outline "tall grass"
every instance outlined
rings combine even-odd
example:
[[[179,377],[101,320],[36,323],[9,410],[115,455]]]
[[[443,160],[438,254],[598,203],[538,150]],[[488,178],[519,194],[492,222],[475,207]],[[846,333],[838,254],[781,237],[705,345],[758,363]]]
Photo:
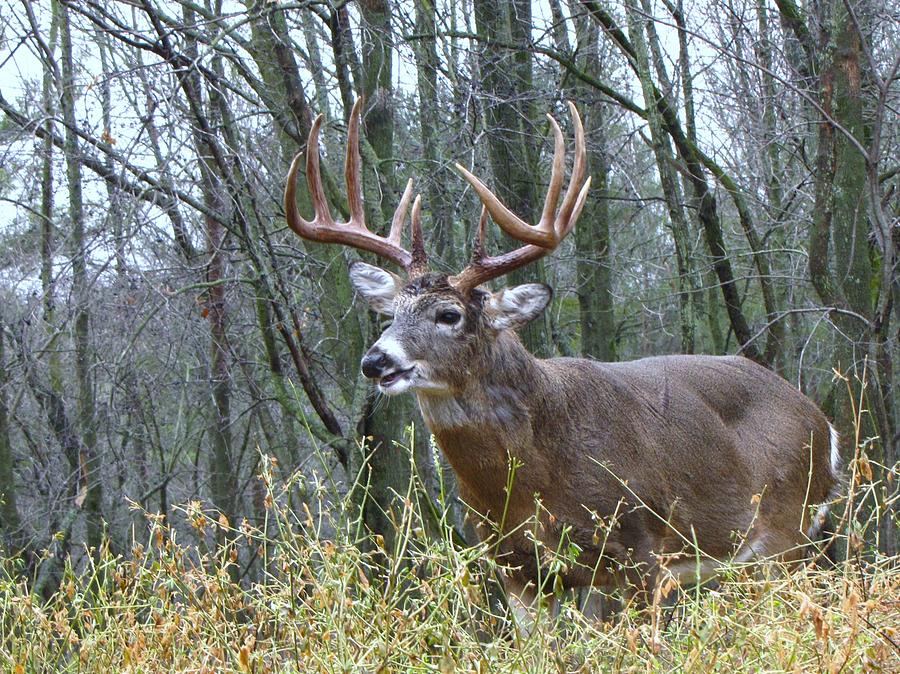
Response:
[[[865,671],[900,672],[900,560],[866,552],[861,543],[864,525],[854,519],[845,562],[826,570],[810,565],[786,570],[775,564],[728,566],[714,589],[678,589],[668,585],[647,610],[625,609],[605,622],[585,616],[568,596],[557,613],[538,609],[528,629],[518,629],[497,597],[494,566],[484,545],[460,546],[439,513],[437,531],[426,536],[421,515],[415,486],[398,500],[396,537],[391,550],[384,550],[383,539],[361,535],[354,513],[359,511],[350,498],[317,517],[306,506],[295,510],[286,507],[287,486],[276,484],[265,461],[266,517],[258,526],[231,522],[193,502],[178,513],[202,541],[226,543],[209,547],[183,544],[174,526],[148,512],[146,534],[126,555],[113,555],[104,547],[79,570],[67,564],[59,589],[48,600],[39,600],[14,572],[14,560],[4,560],[0,580],[0,670],[19,674],[33,672],[590,672],[610,671],[837,672]],[[873,488],[854,464],[848,489],[851,503],[859,504]],[[239,577],[239,564],[253,558],[254,580]]]

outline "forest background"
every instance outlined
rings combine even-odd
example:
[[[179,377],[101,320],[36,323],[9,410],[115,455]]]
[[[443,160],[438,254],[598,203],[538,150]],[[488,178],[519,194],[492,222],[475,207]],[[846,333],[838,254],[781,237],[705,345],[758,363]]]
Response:
[[[436,270],[458,270],[467,261],[481,203],[453,168],[454,161],[474,169],[525,221],[537,221],[552,152],[547,112],[572,133],[565,103],[573,100],[584,118],[593,188],[575,232],[553,257],[508,279],[548,281],[556,290],[552,306],[521,335],[533,353],[620,360],[665,353],[740,353],[779,372],[818,403],[848,438],[845,460],[870,486],[858,512],[867,550],[887,556],[898,554],[898,330],[900,230],[899,7],[871,0],[615,0],[304,1],[300,2],[6,0],[0,24],[0,546],[38,596],[59,588],[68,555],[77,569],[102,549],[127,555],[153,512],[199,546],[206,535],[175,514],[186,505],[263,528],[270,505],[261,471],[289,485],[281,493],[294,510],[321,514],[350,496],[365,530],[392,542],[412,472],[429,497],[443,495],[461,529],[463,508],[453,502],[452,474],[433,447],[412,398],[380,399],[359,373],[359,358],[381,329],[381,319],[354,302],[345,267],[357,252],[300,241],[285,226],[282,195],[287,168],[318,113],[326,117],[319,151],[332,212],[346,212],[342,167],[348,115],[356,98],[363,98],[365,196],[368,223],[383,232],[410,176],[423,197],[427,245]],[[235,557],[238,578],[263,575],[261,557],[243,548]],[[300,210],[310,215],[309,196],[300,180]],[[511,246],[495,233],[494,251]]]

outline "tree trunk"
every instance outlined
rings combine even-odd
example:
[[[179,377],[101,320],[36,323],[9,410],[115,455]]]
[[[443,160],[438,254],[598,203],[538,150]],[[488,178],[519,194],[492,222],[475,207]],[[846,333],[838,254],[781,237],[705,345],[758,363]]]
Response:
[[[60,8],[62,59],[62,89],[60,100],[65,126],[65,153],[69,199],[68,211],[71,229],[73,295],[75,306],[74,328],[75,368],[78,393],[78,423],[81,439],[78,465],[80,486],[76,504],[84,509],[86,525],[86,541],[89,548],[99,550],[103,530],[102,517],[102,499],[101,458],[98,453],[96,438],[96,421],[93,378],[93,355],[90,343],[90,313],[91,291],[87,270],[88,257],[85,230],[82,188],[81,163],[76,128],[74,68],[69,10],[64,5]]]
[[[119,370],[114,376],[121,382],[122,404],[127,421],[118,435],[121,439],[119,450],[115,454],[115,469],[118,476],[118,492],[134,499],[147,492],[149,460],[144,434],[140,429],[141,407],[138,378],[139,369],[136,365],[133,350],[129,348]],[[113,183],[105,183],[108,205],[103,229],[113,233],[116,298],[119,310],[127,324],[136,324],[139,320],[133,295],[132,282],[129,278],[127,260],[127,244],[131,237],[126,230],[127,225],[124,210],[125,195]],[[113,125],[111,83],[115,75],[110,70],[110,59],[109,36],[98,29],[95,33],[95,42],[98,48],[103,76],[100,84],[101,96],[101,112],[103,124],[102,142],[111,150],[115,141]],[[140,527],[144,522],[143,513],[132,509],[131,518],[135,526]],[[127,548],[126,542],[112,532],[111,537],[118,549]],[[104,162],[109,172],[113,173],[115,169],[111,156],[106,155]]]
[[[363,94],[367,102],[365,122],[366,139],[370,145],[375,165],[366,166],[366,219],[383,235],[384,225],[390,222],[398,200],[392,160],[395,152],[393,145],[395,113],[391,75],[392,65],[391,4],[386,0],[364,0],[360,3],[362,22],[361,45]],[[394,507],[397,494],[405,494],[412,475],[409,452],[416,452],[415,443],[427,443],[428,435],[426,428],[418,419],[417,407],[411,395],[382,400],[371,396],[362,425],[363,434],[370,439],[365,449],[368,453],[361,474],[362,481],[369,486],[363,512],[364,520],[370,531],[383,537],[389,549],[393,549],[396,536],[395,522],[399,521],[399,514]],[[405,431],[411,422],[416,426],[416,438],[411,438]],[[370,333],[374,337],[379,330],[378,319],[372,321]],[[377,396],[370,386],[370,395]]]
[[[541,208],[539,185],[546,183],[538,171],[538,151],[535,141],[537,126],[531,113],[533,103],[532,56],[529,50],[531,25],[531,4],[522,0],[474,0],[474,17],[479,40],[478,68],[483,89],[484,126],[493,181],[491,186],[496,195],[525,221],[535,223]],[[550,323],[551,311],[547,311],[519,331],[521,338],[530,351],[541,358],[553,355]],[[506,277],[509,285],[527,282],[542,281],[546,278],[542,261],[521,269],[515,270]],[[504,250],[520,247],[521,243],[504,234],[500,238]],[[521,45],[514,53],[504,47],[495,46],[495,42]]]
[[[56,114],[55,99],[53,88],[55,64],[50,60],[54,57],[58,39],[59,21],[59,10],[55,0],[51,5],[51,23],[49,31],[48,46],[49,54],[45,56],[43,64],[42,101],[45,134],[41,141],[41,200],[40,205],[41,259],[42,319],[46,333],[50,335],[57,330],[55,313],[56,307],[56,294],[53,270],[53,259],[56,252],[54,225],[54,204],[53,137],[55,130],[53,120]],[[57,349],[51,349],[48,355],[49,378],[51,385],[58,394],[62,391],[61,365]]]
[[[0,554],[15,556],[22,552],[25,542],[25,536],[16,500],[16,487],[14,469],[14,457],[10,437],[7,396],[10,380],[5,355],[6,329],[4,318],[0,313]]]
[[[612,291],[611,254],[609,198],[609,159],[606,134],[605,103],[593,95],[588,85],[580,83],[575,86],[574,96],[583,116],[588,152],[586,174],[592,176],[591,190],[575,230],[577,295],[580,309],[581,352],[583,356],[609,361],[616,361],[616,333]],[[585,16],[576,18],[578,66],[593,78],[600,79],[603,73],[599,50],[599,32],[595,23]]]
[[[705,165],[712,165],[719,180],[727,180],[728,176],[707,157],[700,152],[696,145],[687,138],[675,110],[651,82],[652,96],[646,100],[648,107],[655,107],[684,164],[697,209],[697,217],[702,226],[731,326],[745,356],[764,364],[764,358],[753,342],[753,335],[744,311],[733,267],[726,249],[716,196],[707,182]],[[594,0],[581,0],[592,16],[605,30],[628,59],[633,70],[640,76],[635,47],[623,32],[612,15]],[[734,195],[734,189],[728,189]]]
[[[314,284],[314,292],[319,322],[327,338],[323,342],[322,355],[334,363],[337,383],[347,408],[357,409],[362,406],[363,389],[359,384],[358,365],[365,343],[364,323],[355,312],[346,312],[354,297],[344,263],[336,264],[334,260],[343,258],[343,252],[335,246],[304,241],[303,245],[314,262],[307,271]],[[299,70],[290,47],[291,42],[283,12],[263,12],[264,5],[254,4],[254,10],[259,13],[250,24],[253,37],[251,54],[273,99],[273,117],[279,132],[282,165],[284,174],[299,147],[292,128],[297,130],[304,143],[314,117],[306,99]],[[313,210],[305,179],[305,165],[298,177],[297,193],[299,212],[309,217]],[[344,199],[326,165],[322,162],[321,169],[325,186],[333,207],[343,208]],[[341,34],[342,40],[337,43],[338,48],[349,51],[354,49],[349,35]],[[335,60],[341,62],[348,60],[346,53],[334,54]],[[283,271],[273,267],[272,273],[281,276]],[[279,279],[278,285],[285,287]]]
[[[416,61],[419,105],[418,115],[422,144],[422,164],[425,168],[425,174],[420,178],[426,181],[427,212],[431,214],[424,227],[428,235],[430,258],[448,269],[455,269],[457,264],[463,262],[454,245],[453,218],[453,206],[446,186],[450,176],[443,163],[443,154],[439,133],[441,127],[441,110],[438,97],[438,77],[440,66],[436,45],[435,4],[431,2],[418,2],[415,9],[417,41],[413,44]]]
[[[880,456],[875,457],[877,464],[891,470],[897,459],[893,400],[885,400],[881,379],[892,376],[889,357],[885,362],[877,333],[873,287],[879,287],[879,293],[890,293],[892,289],[874,285],[872,259],[876,254],[868,240],[871,230],[867,157],[847,135],[866,146],[871,136],[871,120],[867,119],[862,84],[873,76],[863,55],[860,35],[844,3],[838,0],[822,3],[820,101],[823,117],[820,124],[816,159],[815,208],[809,246],[810,274],[817,293],[826,305],[848,310],[858,317],[839,312],[833,319],[839,330],[835,345],[835,367],[850,378],[850,392],[856,400],[865,372],[867,385],[865,392],[869,414],[862,416],[861,437],[880,436]],[[896,554],[900,540],[893,519],[894,506],[887,505],[888,492],[886,486],[876,491],[878,503],[873,508],[880,511],[879,549],[886,554]],[[854,438],[854,420],[847,386],[839,381],[833,398],[835,423],[845,438]],[[866,6],[857,7],[857,20],[867,24]],[[884,484],[885,470],[879,467],[874,478]]]
[[[211,100],[207,110],[204,104],[202,82],[197,70],[190,68],[179,74],[180,83],[188,102],[193,120],[191,132],[197,156],[203,202],[209,213],[204,219],[206,258],[206,289],[202,310],[209,323],[209,347],[208,378],[210,402],[207,430],[209,435],[210,449],[208,458],[210,496],[215,507],[233,522],[236,518],[238,499],[238,477],[235,473],[232,454],[231,413],[231,382],[227,328],[226,286],[224,241],[225,233],[220,221],[229,218],[224,195],[222,154],[213,130],[216,109]],[[198,50],[196,40],[192,38],[185,42],[185,52],[192,63],[198,62]],[[186,5],[182,10],[185,24],[191,26],[195,25],[195,13]],[[216,96],[212,90],[209,97]]]
[[[683,0],[678,0],[673,8],[668,1],[667,5],[679,29],[679,53],[686,140],[697,146],[696,122],[693,86],[693,75],[691,71],[688,47],[688,33],[684,19]],[[713,347],[713,353],[725,354],[725,340],[721,332],[719,298],[715,290],[715,275],[709,272],[708,276],[711,281],[708,293],[703,290],[704,282],[702,273],[697,271],[692,259],[691,264],[694,276],[690,282],[694,289],[692,300],[694,318],[698,321],[705,317]],[[687,196],[689,189],[688,181],[682,177],[680,193],[686,198],[686,213],[688,232],[699,232],[701,228],[696,216],[697,211],[696,203]]]
[[[665,134],[658,110],[653,106],[648,106],[648,120],[651,136],[651,143],[660,177],[660,183],[669,214],[669,227],[673,238],[677,268],[676,288],[679,302],[682,353],[694,353],[695,344],[696,310],[694,304],[695,290],[693,269],[691,261],[691,240],[687,218],[683,209],[683,198],[675,169],[675,157],[668,138]],[[649,11],[649,3],[643,2],[644,17],[639,18],[637,4],[634,0],[629,0],[626,4],[629,20],[629,31],[635,50],[636,64],[645,100],[653,100],[654,93],[647,39],[644,34],[642,18],[647,22],[647,32],[662,87],[662,96],[671,95],[671,86],[665,73],[655,32],[652,26],[652,18],[645,18]]]

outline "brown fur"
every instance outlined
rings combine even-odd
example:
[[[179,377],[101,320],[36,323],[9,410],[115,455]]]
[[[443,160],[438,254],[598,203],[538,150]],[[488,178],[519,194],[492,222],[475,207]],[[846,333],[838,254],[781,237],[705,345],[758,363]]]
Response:
[[[516,585],[535,584],[539,575],[534,543],[520,526],[536,514],[536,496],[543,507],[532,534],[551,550],[556,550],[564,527],[569,527],[568,540],[582,548],[577,561],[561,578],[566,586],[608,583],[619,574],[618,565],[634,566],[627,574],[632,582],[655,578],[660,555],[696,555],[688,542],[695,540],[706,559],[726,560],[751,544],[753,556],[777,554],[795,557],[809,523],[809,506],[826,500],[835,482],[830,463],[830,433],[826,418],[811,401],[770,371],[742,357],[666,356],[613,364],[573,358],[536,359],[526,351],[514,332],[490,330],[483,314],[487,294],[477,289],[469,299],[461,296],[440,276],[431,274],[406,284],[395,299],[395,322],[389,330],[413,358],[428,363],[434,377],[447,383],[447,391],[416,391],[423,416],[457,474],[463,499],[483,516],[481,535],[501,535],[498,556],[517,569],[511,578]],[[465,322],[453,338],[436,334],[432,317],[438,307],[453,306],[465,311]],[[505,490],[511,458],[520,464],[508,502]],[[496,531],[505,508],[504,531]]]

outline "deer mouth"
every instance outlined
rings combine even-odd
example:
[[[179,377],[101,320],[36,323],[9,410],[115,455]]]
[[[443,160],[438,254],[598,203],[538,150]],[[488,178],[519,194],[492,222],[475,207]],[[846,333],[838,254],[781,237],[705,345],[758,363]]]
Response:
[[[407,378],[414,368],[410,366],[410,368],[393,372],[383,376],[379,380],[379,386],[383,389],[388,389],[398,382]]]

